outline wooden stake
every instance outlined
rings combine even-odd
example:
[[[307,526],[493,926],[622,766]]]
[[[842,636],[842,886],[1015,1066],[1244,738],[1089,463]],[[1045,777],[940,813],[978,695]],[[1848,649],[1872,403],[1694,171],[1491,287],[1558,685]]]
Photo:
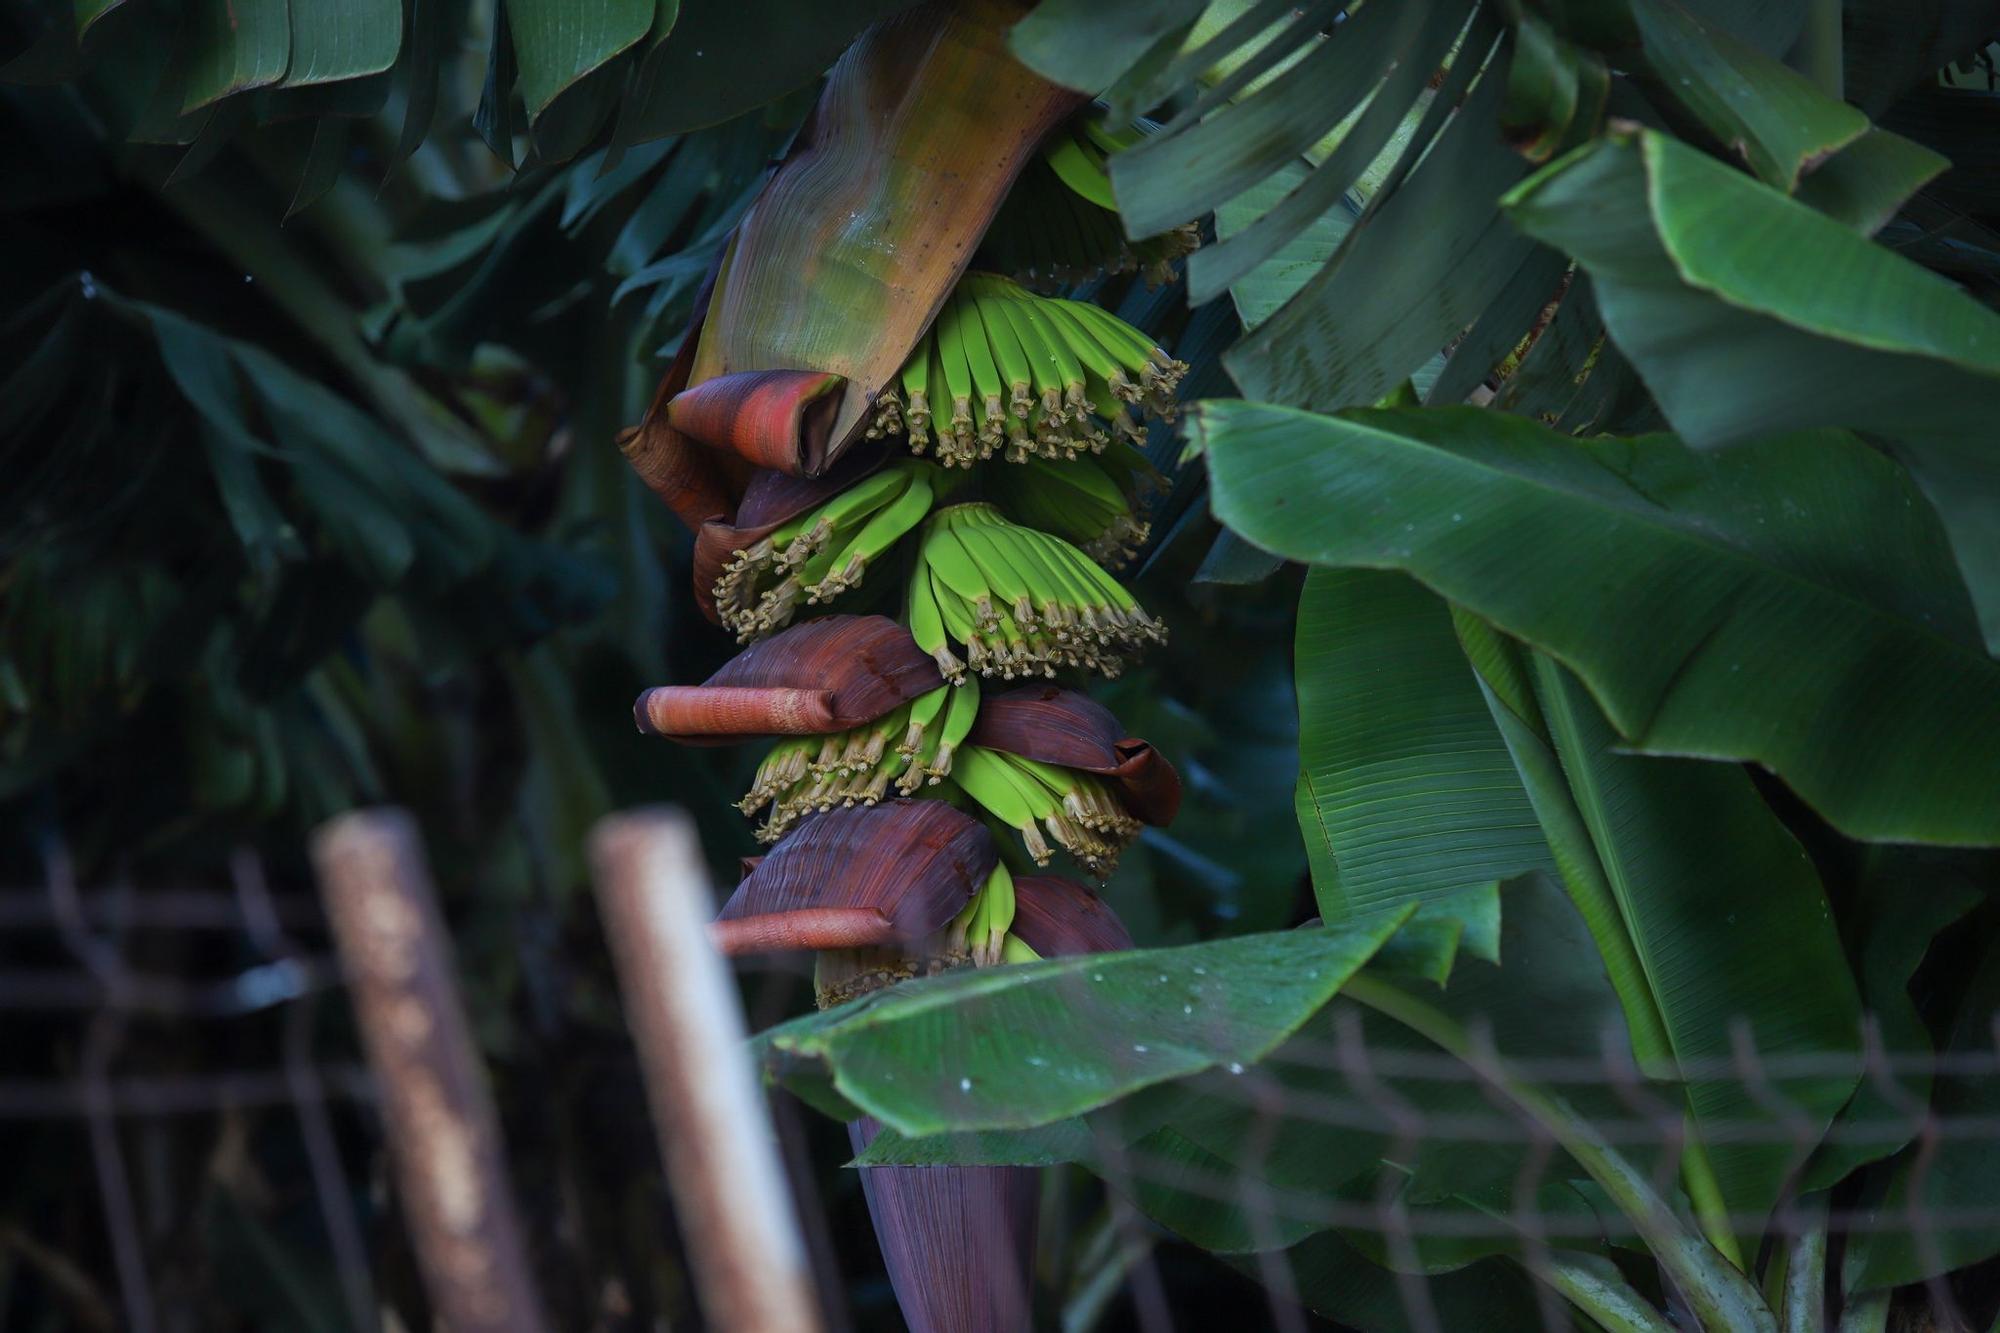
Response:
[[[747,1052],[744,1017],[730,974],[708,938],[714,900],[693,822],[679,810],[654,810],[607,818],[592,836],[592,858],[600,909],[644,1072],[648,1098],[707,1323],[722,1333],[815,1333],[823,1327],[813,1296],[807,1258],[783,1176],[766,1106]]]
[[[313,861],[372,1069],[381,1087],[383,1112],[398,1188],[438,1325],[451,1333],[543,1333],[544,1325],[506,1176],[497,1119],[454,980],[448,937],[424,866],[420,841],[410,816],[394,809],[348,813],[320,827],[313,841]]]

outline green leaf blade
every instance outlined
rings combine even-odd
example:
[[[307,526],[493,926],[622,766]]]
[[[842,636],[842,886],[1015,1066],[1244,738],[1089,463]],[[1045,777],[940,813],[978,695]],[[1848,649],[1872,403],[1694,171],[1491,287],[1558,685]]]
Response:
[[[1330,924],[1373,917],[1412,904],[1452,908],[1458,896],[1530,870],[1554,868],[1538,822],[1470,669],[1460,652],[1447,606],[1408,577],[1371,571],[1321,569],[1310,572],[1300,602],[1297,643],[1301,770],[1297,803],[1321,915]]]
[[[1266,406],[1212,401],[1197,410],[1194,433],[1207,445],[1216,515],[1261,548],[1311,563],[1401,570],[1577,669],[1623,735],[1648,752],[1763,762],[1852,837],[1987,846],[2000,836],[2000,667],[1983,650],[1941,529],[1899,468],[1845,435],[1795,435],[1707,455],[1665,436],[1579,442],[1518,419],[1466,408],[1352,412],[1330,418]]]
[[[401,47],[403,21],[401,0],[361,0],[357,3],[312,3],[300,0],[291,5],[291,56],[284,83],[288,87],[323,84],[381,73],[392,67]]]
[[[541,115],[562,92],[645,37],[654,25],[655,0],[508,0],[507,9],[519,74],[519,86],[531,121]]]
[[[1224,364],[1249,396],[1326,410],[1380,400],[1466,328],[1518,269],[1531,246],[1499,217],[1494,203],[1527,169],[1500,141],[1496,121],[1504,80],[1490,67],[1409,180],[1343,242],[1338,254],[1278,311],[1224,354]]]
[[[1820,92],[1810,81],[1719,27],[1708,27],[1671,0],[1640,0],[1632,6],[1647,57],[1668,96],[1678,101],[1720,140],[1742,154],[1763,181],[1789,193],[1807,166],[1855,141],[1869,130],[1868,118],[1859,111]]]
[[[756,1039],[769,1062],[800,1060],[830,1069],[833,1086],[856,1107],[909,1137],[983,1129],[1030,1129],[1083,1113],[1140,1089],[1226,1063],[1253,1063],[1294,1033],[1401,926],[1406,913],[1347,928],[1254,935],[1180,948],[1078,957],[952,975],[877,991],[865,1001],[781,1026]]]
[[[1618,739],[1575,679],[1539,657],[1537,682],[1565,770],[1638,954],[1678,1063],[1691,1067],[1687,1097],[1731,1215],[1761,1216],[1772,1207],[1802,1155],[1848,1099],[1860,1076],[1860,1001],[1818,877],[1803,849],[1759,798],[1747,774],[1735,767],[1621,754]],[[1752,1074],[1717,1073],[1736,1064],[1739,1027],[1760,1063],[1824,1057],[1827,1072],[1805,1077],[1772,1076],[1769,1083],[1801,1124],[1798,1143],[1733,1135],[1747,1126],[1780,1129],[1785,1123],[1762,1102]]]
[[[291,28],[287,0],[197,0],[189,19],[187,68],[181,113],[194,112],[239,92],[276,83],[285,77],[291,56]]]

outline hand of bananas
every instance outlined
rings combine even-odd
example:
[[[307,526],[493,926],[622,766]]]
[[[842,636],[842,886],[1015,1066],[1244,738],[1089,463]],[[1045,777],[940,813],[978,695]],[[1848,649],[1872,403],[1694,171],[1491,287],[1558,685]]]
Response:
[[[912,451],[922,455],[935,443],[935,456],[944,466],[965,465],[1000,454],[1013,463],[1033,458],[1068,459],[1106,448],[1113,436],[1142,444],[1146,435],[1129,410],[1136,405],[1166,420],[1174,414],[1174,392],[1188,368],[1109,312],[1089,303],[1040,296],[997,274],[968,273],[903,368],[900,387],[881,394],[870,436],[906,433]]]
[[[989,966],[1002,962],[1016,910],[1014,879],[1004,862],[1000,860],[966,907],[947,928],[943,951],[948,954],[968,953],[976,966]]]
[[[737,806],[747,816],[769,804],[772,811],[756,833],[761,842],[776,842],[804,815],[837,807],[875,804],[888,795],[892,782],[897,793],[911,796],[927,784],[936,784],[952,771],[955,752],[970,730],[978,712],[980,692],[976,680],[966,680],[963,684],[938,688],[920,696],[864,726],[826,736],[791,738],[776,745],[761,763],[752,786]]]
[[[1165,628],[1142,609],[1127,591],[1087,555],[1057,536],[1009,522],[991,503],[972,502],[940,509],[927,523],[908,592],[907,621],[919,647],[931,654],[948,680],[962,679],[966,670],[1007,679],[1037,675],[1053,677],[1058,666],[1084,667],[1114,678],[1123,669],[1124,655],[1150,642],[1164,642]],[[950,648],[954,642],[966,649],[963,662]]]
[[[1138,517],[1130,493],[1143,486],[1159,485],[1159,478],[1141,453],[1121,440],[1102,456],[1063,461],[1029,459],[1024,467],[999,469],[989,482],[990,495],[1011,520],[1072,542],[1097,563],[1116,570],[1133,558],[1150,536],[1150,525]]]
[[[735,631],[739,642],[746,642],[786,625],[800,606],[823,603],[861,582],[869,565],[921,522],[932,506],[934,469],[928,464],[905,459],[877,470],[818,508],[794,519],[732,557],[713,588],[715,605],[724,625]]]
[[[969,745],[958,753],[949,781],[1000,822],[1014,829],[1037,866],[1047,866],[1052,856],[1051,839],[1098,877],[1109,877],[1120,854],[1137,836],[1143,824],[1129,813],[1108,786],[1097,777],[1002,750]]]

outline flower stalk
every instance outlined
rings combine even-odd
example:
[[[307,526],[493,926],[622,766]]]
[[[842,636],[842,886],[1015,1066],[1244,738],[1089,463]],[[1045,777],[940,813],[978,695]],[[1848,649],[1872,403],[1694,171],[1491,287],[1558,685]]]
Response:
[[[1079,101],[1022,70],[1004,52],[1004,30],[1020,13],[1002,0],[926,4],[875,26],[836,67],[806,132],[733,236],[689,335],[628,455],[695,530],[694,594],[705,615],[749,646],[701,685],[649,689],[633,709],[640,730],[693,746],[764,740],[768,746],[739,804],[769,852],[752,858],[710,931],[724,954],[810,950],[822,1008],[935,972],[1132,946],[1122,924],[1083,883],[1016,871],[1066,852],[1088,874],[1106,876],[1142,828],[1172,820],[1181,790],[1171,765],[1087,697],[1046,683],[1067,670],[1114,676],[1166,631],[1111,574],[1149,540],[1139,496],[1159,480],[1144,456],[1144,415],[1169,420],[1187,365],[1104,309],[1039,294],[998,273],[962,271],[1020,170],[1030,170],[1016,205],[1052,182],[1063,205],[1115,217],[1102,161],[1119,139],[1081,122],[1050,136]],[[899,1302],[913,1330],[1026,1329],[1030,1321],[1036,1173],[1018,1168],[868,1168],[863,1183]],[[902,559],[902,616],[814,614],[840,598],[877,592],[883,561]],[[991,695],[991,679],[1037,684]],[[876,1130],[853,1125],[857,1148]]]

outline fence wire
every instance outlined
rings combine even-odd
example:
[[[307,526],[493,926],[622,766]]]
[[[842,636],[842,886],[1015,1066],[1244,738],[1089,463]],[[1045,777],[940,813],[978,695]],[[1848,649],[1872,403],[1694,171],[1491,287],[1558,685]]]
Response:
[[[1222,1218],[1249,1239],[1228,1257],[1265,1291],[1264,1326],[1290,1333],[1316,1327],[1295,1257],[1301,1241],[1333,1232],[1387,1271],[1403,1321],[1418,1333],[1461,1333],[1441,1312],[1435,1285],[1448,1276],[1426,1252],[1445,1244],[1484,1245],[1533,1274],[1569,1250],[1610,1246],[1641,1256],[1639,1228],[1619,1210],[1575,1193],[1579,1172],[1545,1119],[1527,1112],[1509,1087],[1532,1083],[1577,1111],[1593,1137],[1641,1166],[1659,1196],[1675,1201],[1689,1131],[1683,1087],[1726,1087],[1755,1113],[1699,1122],[1707,1150],[1776,1149],[1791,1180],[1829,1146],[1897,1157],[1901,1177],[1892,1200],[1836,1188],[1824,1208],[1787,1189],[1771,1214],[1731,1216],[1737,1234],[1779,1244],[1824,1234],[1837,1257],[1883,1235],[1904,1239],[1927,1271],[1943,1272],[1951,1232],[2000,1229],[2000,1198],[1940,1205],[1931,1188],[1950,1147],[1977,1143],[2000,1153],[2000,1115],[1941,1110],[1929,1091],[1941,1079],[1964,1087],[2000,1085],[2000,1014],[1982,1050],[1892,1051],[1873,1017],[1863,1020],[1856,1053],[1766,1050],[1743,1023],[1729,1029],[1727,1055],[1678,1062],[1675,1083],[1647,1076],[1634,1061],[1623,1030],[1607,1027],[1594,1054],[1518,1055],[1474,1023],[1471,1059],[1393,1041],[1357,1006],[1340,1001],[1261,1063],[1223,1066],[1185,1082],[1181,1102],[1143,1099],[1093,1120],[1089,1166],[1109,1184],[1116,1267],[1135,1326],[1152,1333],[1181,1329],[1160,1264],[1161,1199],[1169,1194],[1194,1230]],[[374,1109],[377,1083],[352,1049],[320,1050],[315,1015],[341,983],[319,903],[310,893],[273,893],[253,855],[235,856],[226,889],[172,886],[82,888],[60,850],[49,853],[43,883],[0,889],[0,1022],[53,1024],[71,1037],[73,1066],[57,1074],[0,1073],[0,1132],[30,1122],[73,1123],[82,1130],[115,1291],[116,1316],[79,1321],[144,1332],[187,1326],[162,1314],[158,1210],[144,1207],[129,1149],[135,1128],[259,1109],[288,1113],[349,1326],[377,1328],[380,1311],[353,1183],[365,1165],[343,1157],[333,1118],[341,1106]],[[134,1037],[248,1017],[275,1025],[277,1060],[269,1065],[185,1073],[148,1068]],[[43,1239],[2,1230],[0,1242],[83,1310],[112,1303],[78,1287],[84,1277]],[[1384,1164],[1337,1187],[1287,1185],[1319,1156],[1360,1141]],[[1834,1080],[1868,1092],[1832,1122],[1799,1102],[1799,1090]],[[1934,1328],[1973,1328],[1959,1292],[1942,1276],[1925,1284]],[[1528,1282],[1537,1318],[1547,1330],[1581,1326],[1550,1283]],[[147,961],[196,953],[246,961],[202,976]],[[1198,1152],[1164,1152],[1138,1115],[1151,1115]],[[1479,1152],[1500,1149],[1515,1164],[1505,1180],[1478,1174]],[[221,948],[157,948],[158,940],[210,936]],[[1453,1191],[1456,1152],[1469,1174],[1463,1196]],[[838,1281],[830,1254],[817,1255],[824,1285]],[[810,1172],[794,1161],[793,1184],[811,1187]]]
[[[78,884],[68,856],[58,847],[47,851],[42,884],[0,889],[0,1020],[18,1038],[28,1023],[52,1023],[75,1044],[74,1070],[65,1077],[0,1073],[0,1123],[81,1122],[120,1308],[111,1326],[145,1333],[182,1323],[164,1320],[153,1256],[163,1247],[161,1207],[143,1208],[127,1143],[176,1119],[289,1109],[349,1327],[373,1328],[377,1322],[363,1232],[332,1120],[336,1103],[372,1104],[376,1090],[369,1072],[350,1052],[332,1055],[316,1050],[317,1004],[338,985],[338,963],[325,948],[321,910],[311,894],[273,894],[257,859],[245,851],[233,857],[228,889],[119,885],[87,891]],[[138,1046],[161,1047],[205,1023],[252,1018],[276,1024],[278,1059],[272,1066],[195,1072],[131,1072],[123,1068]],[[82,1270],[29,1234],[10,1247],[86,1311],[109,1304],[88,1290]],[[194,977],[135,961],[135,953],[181,960],[196,951],[244,955],[257,961],[219,975]],[[190,949],[187,936],[216,936],[225,948]],[[48,960],[25,966],[12,961],[26,955]]]
[[[1264,1287],[1268,1328],[1307,1329],[1305,1309],[1339,1310],[1301,1269],[1316,1242],[1337,1241],[1349,1264],[1392,1288],[1401,1322],[1360,1325],[1462,1333],[1434,1293],[1473,1263],[1547,1279],[1584,1256],[1616,1255],[1665,1306],[1670,1327],[1697,1327],[1649,1253],[1648,1236],[1569,1151],[1600,1146],[1631,1164],[1684,1235],[1733,1231],[1753,1273],[1776,1270],[1766,1258],[1796,1244],[1827,1247],[1822,1317],[1859,1296],[1846,1291],[1871,1243],[1908,1247],[1924,1280],[1924,1330],[1986,1329],[2000,1296],[1990,1271],[1967,1287],[1949,1276],[1980,1248],[1963,1233],[2000,1234],[2000,1197],[1949,1181],[1954,1152],[1999,1150],[2000,1090],[2000,1014],[1979,1025],[1984,1042],[1934,1052],[1891,1048],[1876,1017],[1864,1015],[1847,1050],[1767,1044],[1742,1020],[1715,1034],[1714,1055],[1677,1060],[1670,1077],[1640,1067],[1616,1018],[1596,1032],[1595,1051],[1572,1015],[1549,1014],[1550,1041],[1517,1011],[1500,1019],[1511,1046],[1477,1016],[1465,1021],[1466,1048],[1454,1055],[1343,996],[1263,1059],[1157,1082],[1158,1061],[1229,1050],[1257,996],[1228,996],[1226,979],[1210,978],[1178,1023],[1126,1051],[1108,1043],[1079,1058],[1092,1084],[1125,1082],[1141,1091],[1084,1119],[1075,1135],[1038,1138],[1036,1152],[1057,1144],[1141,1208],[1114,1212],[1129,1239],[1141,1246],[1176,1232],[1218,1252]],[[1683,1166],[1694,1151],[1770,1182],[1772,1210],[1697,1209],[1688,1201]],[[1025,1043],[988,1044],[969,1038],[962,1069],[948,1047],[918,1104],[945,1107]],[[1115,1030],[1122,1017],[1082,970],[1050,981],[1045,1006],[1079,1031]],[[1521,1280],[1513,1287],[1533,1309],[1524,1326],[1566,1330],[1590,1326],[1552,1280]],[[1130,1272],[1135,1321],[1149,1333],[1186,1328],[1144,1264]],[[964,1134],[960,1160],[1001,1161],[1021,1147],[1002,1134]],[[1053,1061],[1028,1056],[1024,1077],[1062,1078]],[[1871,1163],[1872,1182],[1851,1174]]]

